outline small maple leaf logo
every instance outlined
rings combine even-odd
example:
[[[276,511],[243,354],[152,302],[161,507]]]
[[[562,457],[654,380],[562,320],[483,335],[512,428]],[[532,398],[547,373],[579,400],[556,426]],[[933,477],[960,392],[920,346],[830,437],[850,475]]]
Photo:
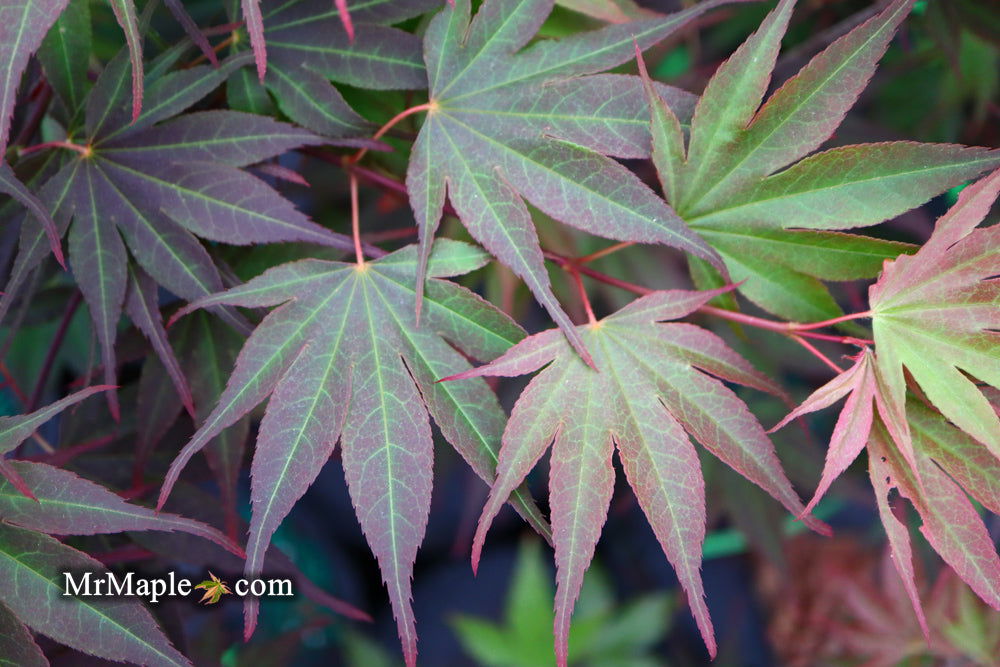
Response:
[[[203,581],[194,587],[197,589],[205,589],[205,593],[198,602],[208,605],[218,603],[223,594],[233,594],[226,583],[222,581],[213,573],[209,572],[210,579]]]

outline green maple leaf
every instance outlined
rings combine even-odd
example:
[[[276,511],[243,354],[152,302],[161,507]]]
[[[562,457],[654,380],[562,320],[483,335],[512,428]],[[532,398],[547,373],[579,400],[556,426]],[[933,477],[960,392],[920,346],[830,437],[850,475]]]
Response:
[[[1000,349],[995,328],[1000,325],[1000,280],[995,274],[1000,263],[1000,227],[978,228],[1000,192],[999,171],[965,189],[954,207],[939,219],[930,240],[914,255],[887,262],[881,276],[870,290],[876,354],[866,348],[853,366],[816,391],[774,428],[781,428],[796,417],[830,406],[846,395],[847,399],[833,431],[821,480],[809,509],[866,447],[880,515],[895,556],[893,560],[925,634],[929,632],[915,582],[911,547],[906,526],[892,513],[888,499],[893,487],[913,504],[923,521],[921,530],[938,553],[985,602],[1000,610],[1000,561],[982,519],[968,499],[967,492],[993,512],[1000,512],[1000,416],[986,394],[961,371],[1000,388]],[[904,366],[928,400],[940,412],[907,397]]]
[[[705,602],[699,569],[706,522],[704,484],[700,464],[689,434],[724,462],[769,493],[797,516],[805,511],[782,470],[771,443],[757,419],[719,378],[778,394],[781,390],[711,332],[686,323],[660,323],[687,315],[720,293],[715,292],[662,291],[645,296],[600,321],[576,329],[593,356],[596,370],[583,362],[557,328],[531,336],[491,363],[447,378],[453,380],[482,376],[518,376],[546,366],[524,389],[505,428],[495,484],[481,517],[473,546],[473,567],[477,567],[486,532],[510,492],[518,486],[551,444],[549,491],[557,569],[556,618],[556,654],[560,665],[566,665],[570,615],[606,516],[614,485],[613,452],[617,450],[630,485],[688,596],[693,613],[710,653],[715,654],[714,632]],[[825,530],[821,523],[809,520],[814,527]]]
[[[483,480],[492,481],[505,417],[494,394],[481,379],[470,385],[437,384],[438,379],[467,361],[446,340],[476,359],[494,358],[523,337],[523,331],[496,308],[456,284],[436,279],[428,281],[424,321],[418,328],[413,307],[417,254],[411,246],[364,265],[310,259],[278,266],[240,286],[193,303],[181,312],[223,304],[254,307],[283,305],[267,316],[248,339],[216,407],[171,466],[159,498],[161,507],[186,462],[212,439],[270,395],[251,466],[253,510],[247,549],[246,577],[259,575],[270,538],[284,517],[311,484],[340,439],[345,475],[361,526],[379,562],[397,620],[406,658],[411,665],[416,655],[415,625],[409,597],[412,565],[425,528],[430,505],[433,453],[429,413],[444,435]],[[489,259],[481,250],[457,241],[439,241],[428,267],[431,277],[458,275],[479,267]],[[525,490],[517,489],[511,499],[516,509],[544,535],[549,530]],[[257,616],[257,599],[247,598],[247,636],[252,633]]]
[[[203,589],[206,591],[199,602],[205,604],[216,604],[221,599],[222,595],[227,595],[232,593],[226,583],[222,581],[215,575],[209,571],[210,579],[201,582],[193,588],[198,589]]]
[[[422,280],[423,268],[447,195],[472,237],[521,277],[585,359],[590,359],[578,333],[552,293],[538,241],[524,198],[551,217],[597,235],[621,240],[672,245],[721,266],[716,253],[631,172],[610,158],[646,157],[649,151],[648,114],[640,81],[633,76],[595,74],[630,60],[634,43],[646,49],[703,12],[722,3],[711,0],[674,15],[612,26],[557,41],[542,41],[524,49],[552,8],[553,0],[494,0],[484,4],[472,20],[469,0],[460,0],[440,12],[430,23],[423,43],[431,107],[413,148],[406,182],[420,232],[421,258],[418,280]],[[683,115],[690,109],[690,95],[673,89],[663,89]]]
[[[1000,164],[999,151],[950,145],[891,142],[844,146],[809,155],[832,135],[869,80],[877,64],[914,1],[894,0],[880,13],[827,47],[761,105],[795,1],[782,0],[757,30],[716,72],[696,105],[687,143],[676,115],[649,89],[653,111],[653,156],[666,198],[680,216],[722,255],[734,280],[743,281],[740,292],[769,312],[797,321],[825,320],[842,314],[822,280],[842,281],[876,276],[883,260],[912,251],[912,247],[839,231],[878,224],[920,205],[944,191]],[[723,284],[705,266],[695,266],[693,272],[701,287]]]
[[[887,383],[888,395],[898,410],[905,400],[904,366],[930,400],[952,422],[987,447],[994,456],[1000,459],[1000,418],[985,396],[963,372],[1000,389],[1000,348],[997,331],[1000,326],[1000,226],[975,229],[987,215],[1000,190],[1000,170],[964,190],[957,204],[939,220],[929,241],[914,255],[887,264],[880,278],[870,289],[872,320],[879,365]],[[893,434],[906,448],[906,433]]]

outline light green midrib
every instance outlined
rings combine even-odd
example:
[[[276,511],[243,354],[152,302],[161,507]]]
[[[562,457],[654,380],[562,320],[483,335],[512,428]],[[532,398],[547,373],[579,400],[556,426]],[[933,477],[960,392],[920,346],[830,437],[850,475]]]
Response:
[[[464,67],[456,74],[452,78],[441,90],[435,93],[435,97],[441,97],[457,82],[461,80],[464,75],[478,63],[483,53],[486,52],[514,17],[518,15],[516,10],[508,12],[506,17],[504,17],[502,23],[494,29],[480,48],[466,63]],[[470,32],[473,24],[478,25],[480,18],[478,12],[475,18],[469,27]],[[458,11],[457,7],[451,10],[453,13]],[[465,47],[462,46],[463,52]]]
[[[383,434],[383,446],[386,451],[385,460],[386,472],[386,499],[388,503],[389,533],[391,542],[392,556],[390,562],[393,584],[396,591],[396,598],[399,602],[398,616],[401,634],[405,634],[407,642],[415,641],[410,635],[412,620],[407,597],[403,593],[403,587],[400,580],[399,553],[397,537],[395,504],[396,505],[392,455],[389,445],[390,439],[385,400],[386,394],[381,370],[383,366],[380,361],[378,336],[375,330],[368,290],[367,279],[363,290],[370,337],[372,354],[374,358],[375,374],[378,387],[378,393]]]
[[[110,147],[106,147],[101,151],[102,155],[151,151],[161,151],[174,149],[199,148],[228,145],[233,145],[238,148],[243,148],[240,144],[246,142],[282,140],[299,140],[308,139],[308,135],[304,136],[300,133],[269,133],[265,135],[243,135],[235,137],[216,137],[186,142],[150,144],[138,144]],[[219,160],[225,164],[231,164],[222,160]]]
[[[325,107],[312,98],[297,82],[294,78],[288,76],[280,67],[274,66],[269,68],[269,72],[273,72],[294,89],[310,104],[311,108],[315,109],[324,118],[336,125],[349,129],[356,129],[357,126],[349,123],[327,112]]]
[[[719,187],[762,146],[782,128],[786,125],[787,121],[798,113],[803,108],[848,66],[858,55],[867,53],[869,44],[882,35],[887,24],[885,23],[874,33],[835,69],[819,83],[814,88],[808,95],[797,99],[797,104],[791,109],[782,122],[775,124],[768,133],[755,140],[755,144],[745,151],[738,161],[727,168],[725,173],[721,174],[709,188],[705,190],[689,203],[689,208],[693,208]],[[748,132],[752,132],[755,123],[749,127]],[[771,103],[773,96],[767,103]]]
[[[875,258],[885,258],[884,254],[871,251],[857,250],[841,247],[834,244],[829,245],[800,243],[788,240],[795,237],[784,235],[766,236],[753,234],[751,229],[746,231],[727,228],[699,227],[692,225],[694,229],[704,236],[730,236],[757,240],[769,244],[784,245],[827,253],[842,253],[846,255]],[[869,242],[879,243],[900,251],[899,254],[908,254],[907,250],[916,251],[916,246],[904,243],[889,241],[873,237],[858,236],[844,239],[848,243],[860,241],[862,245]],[[769,232],[785,232],[790,235],[795,234],[793,230],[766,228]],[[802,230],[822,234],[824,230]]]
[[[120,315],[120,311],[113,314],[107,288],[107,281],[105,277],[105,271],[104,250],[102,240],[102,225],[99,221],[99,216],[94,195],[93,174],[88,172],[87,179],[91,213],[90,219],[93,229],[95,252],[97,263],[98,282],[103,313],[101,328],[105,330],[102,346],[113,355],[113,347],[115,323]],[[105,364],[110,364],[112,357],[106,355]],[[117,229],[112,225],[111,233],[118,234]],[[73,225],[80,225],[82,221],[78,220]],[[115,322],[110,320],[114,314]],[[99,315],[95,311],[92,315]],[[100,331],[97,335],[100,339]]]
[[[688,159],[685,163],[685,184],[700,183],[704,176],[705,169],[711,166],[712,160],[727,144],[724,135],[722,143],[715,141],[723,125],[730,125],[728,129],[738,132],[749,120],[744,118],[738,119],[737,128],[724,121],[732,118],[728,105],[720,114],[715,114],[715,123],[708,125],[709,134],[705,136],[704,132],[697,132],[705,125],[692,129]],[[743,45],[750,44],[759,36],[756,48],[747,50],[746,55],[750,56],[749,61],[742,72],[738,73],[740,84],[727,86],[727,93],[731,96],[734,88],[745,90],[747,84],[757,78],[753,67],[769,50],[769,46],[773,40],[772,35],[776,30],[778,39],[774,54],[775,58],[781,42],[781,36],[785,31],[793,3],[786,8],[784,21],[778,14],[778,9],[775,9],[774,20],[766,33],[754,33]],[[763,83],[764,89],[770,79],[770,71],[765,76]],[[689,168],[689,165],[693,165],[693,174]],[[749,113],[752,117],[756,108]],[[703,96],[698,103],[705,101]]]
[[[658,224],[656,220],[637,213],[621,203],[617,202],[598,192],[584,187],[562,175],[557,171],[535,160],[531,160],[525,155],[481,132],[471,125],[465,123],[450,114],[449,118],[457,124],[462,126],[475,135],[481,138],[486,143],[497,146],[502,150],[513,154],[522,160],[529,162],[542,170],[547,172],[561,181],[569,183],[578,189],[583,190],[596,199],[600,200],[620,210],[629,215],[641,218],[647,223],[677,240],[677,248],[687,251],[692,242],[663,224]],[[616,236],[610,236],[619,240],[624,240]],[[446,132],[450,141],[450,135]]]
[[[286,340],[286,345],[282,347],[264,363],[257,370],[243,385],[236,394],[224,407],[219,403],[192,439],[179,454],[178,458],[183,455],[185,450],[193,443],[198,442],[198,448],[191,451],[187,456],[187,461],[221,431],[219,424],[232,417],[227,413],[233,410],[233,406],[243,397],[249,387],[255,385],[261,375],[269,370],[279,353],[287,350],[287,341],[296,340],[303,330],[309,326],[327,306],[347,281],[343,281],[333,289],[329,295],[315,308],[309,316],[302,319],[299,326]],[[207,438],[202,434],[199,439],[198,434],[215,431],[211,437]],[[236,417],[229,424],[233,423],[240,418]]]
[[[372,61],[394,65],[404,66],[419,71],[425,70],[423,64],[409,60],[385,56],[380,53],[367,52],[362,56],[356,51],[349,48],[342,49],[268,40],[267,47],[277,47],[295,51],[336,55],[345,57],[355,61]]]
[[[171,663],[177,665],[181,665],[185,663],[179,663],[170,656],[164,653],[159,649],[131,631],[128,627],[123,625],[113,618],[102,613],[100,609],[89,604],[84,599],[76,598],[77,603],[82,607],[88,609],[101,619],[102,623],[107,622],[113,626],[120,629],[125,636],[131,637],[140,644],[147,647]],[[33,568],[0,546],[0,557],[4,557],[13,562],[20,568],[32,574],[49,588],[57,591],[57,595],[61,597],[65,591],[61,589],[40,571]]]
[[[800,197],[810,197],[820,193],[834,190],[861,187],[874,182],[904,178],[915,175],[923,175],[938,171],[954,169],[958,166],[965,167],[979,163],[997,163],[998,157],[985,157],[978,160],[967,161],[960,165],[950,164],[940,165],[919,169],[893,172],[889,174],[881,173],[874,176],[816,187],[806,190],[791,190],[784,193],[746,201],[685,218],[689,224],[695,225],[698,220],[715,216],[724,215],[736,210],[758,206],[766,206],[772,202]],[[755,190],[759,191],[765,189],[771,179],[779,179],[805,162],[800,162],[789,170],[778,173],[763,180]]]
[[[321,235],[321,231],[302,228],[278,218],[262,214],[256,211],[242,207],[236,204],[213,198],[201,192],[189,189],[161,179],[153,175],[133,169],[121,163],[107,161],[115,167],[130,173],[136,177],[149,181],[159,186],[174,190],[219,207],[242,213],[254,218],[277,224],[281,226],[303,234],[310,232],[314,235]]]
[[[464,409],[464,404],[458,401],[454,396],[448,382],[440,382],[435,385],[442,390],[456,408],[456,412],[470,428],[482,445],[482,451],[486,452],[493,464],[494,474],[498,461],[498,454],[489,445],[489,439],[484,435],[476,422],[468,416]],[[433,369],[417,342],[412,337],[409,328],[400,320],[391,304],[375,283],[374,288],[385,306],[385,310],[390,313],[400,332],[406,337],[411,349],[416,355],[427,370],[433,373]],[[512,492],[520,502],[520,507],[526,511],[533,508],[533,504],[525,500],[523,492],[518,487]],[[544,526],[544,519],[534,512],[528,512],[539,522],[539,526]],[[379,276],[399,285],[399,283],[380,273]]]
[[[12,49],[10,50],[11,56],[7,64],[4,80],[4,89],[3,109],[2,113],[6,114],[6,110],[14,100],[16,93],[15,87],[11,84],[14,74],[14,69],[15,55],[19,52],[31,10],[30,6],[25,6],[21,14],[21,21],[18,27]],[[11,119],[5,116],[2,121],[7,125],[5,134],[9,135],[11,123]],[[0,138],[0,145],[6,148],[8,142],[9,136],[4,136]],[[25,0],[29,3],[35,0]]]
[[[263,512],[258,525],[258,530],[252,533],[252,546],[248,543],[247,548],[246,571],[252,576],[258,574],[259,560],[263,560],[265,550],[258,551],[261,543],[264,538],[261,528],[267,521],[273,508],[277,492],[281,489],[290,464],[303,440],[304,433],[313,417],[321,394],[326,391],[325,384],[338,359],[335,352],[329,355],[329,360],[323,373],[319,388],[313,397],[312,402],[301,421],[293,442],[287,450],[288,454],[285,460],[280,473],[267,498]],[[350,311],[357,288],[357,280],[352,282],[351,293],[343,307],[344,316],[341,320],[341,326],[332,346],[335,351],[339,351],[346,327],[346,313]]]
[[[615,42],[597,50],[589,51],[570,60],[561,62],[557,65],[549,65],[504,81],[476,90],[468,91],[452,97],[447,100],[439,100],[440,102],[453,101],[476,95],[480,95],[487,92],[510,85],[519,84],[526,84],[540,78],[554,73],[563,68],[569,68],[581,61],[596,57],[605,52],[621,47],[627,41]],[[650,32],[666,28],[666,26],[659,25],[640,34],[630,35],[628,41],[634,41],[644,37]],[[524,53],[508,58],[514,62],[525,57]],[[683,20],[675,18],[674,24],[679,25],[691,17],[685,16]]]
[[[635,360],[637,364],[647,369],[655,378],[657,374],[656,369],[650,366],[646,360],[641,357],[619,336],[612,331],[608,334],[619,341],[619,346],[623,349]],[[760,469],[766,472],[768,472],[767,461],[762,459],[752,450],[740,448],[740,451],[746,455],[757,464]],[[687,402],[690,406],[698,410],[699,413],[709,418],[709,421],[720,425],[724,423],[718,420],[713,420],[710,412],[693,399],[689,399]],[[781,479],[772,475],[768,475],[769,480],[774,483],[776,490],[783,490],[787,493],[792,492],[789,498],[796,497],[790,486],[788,488],[782,489],[785,485],[781,483]],[[730,440],[738,444],[743,439],[720,426],[719,430],[725,432]],[[680,364],[682,372],[700,373],[701,372],[694,368],[689,363]],[[674,388],[679,394],[683,394],[681,388],[672,383],[668,383],[674,386]],[[707,447],[704,443],[698,440],[699,444],[711,451],[711,448]],[[775,498],[779,502],[784,505],[785,503],[779,499]],[[735,400],[740,400],[739,397],[734,395]],[[756,482],[751,482],[762,488]],[[740,474],[749,480],[746,475]],[[678,421],[683,426],[683,422]],[[669,382],[664,379],[663,382]],[[771,495],[769,491],[767,495]]]
[[[616,364],[610,363],[608,367],[609,373],[619,388],[619,393],[631,419],[634,424],[645,449],[651,449],[642,435],[644,431],[641,426],[641,421],[636,416],[627,398],[623,383],[617,372]],[[700,577],[697,567],[692,568],[689,557],[681,547],[674,556],[680,561],[692,584],[701,584]],[[667,502],[665,508],[670,515],[673,537],[679,544],[683,544],[683,535],[680,530],[680,523],[676,514],[673,503]],[[660,490],[665,498],[670,498],[672,493],[669,493],[657,468],[656,478],[660,481]],[[611,359],[608,336],[598,337],[608,359]],[[684,438],[688,437],[682,425],[661,405],[662,409],[667,413],[669,419],[673,420],[684,433]],[[703,537],[698,550],[697,561],[701,559],[701,550],[704,539]],[[647,452],[646,457],[649,462],[655,461],[655,457],[651,456]],[[631,350],[625,349],[631,356],[635,357]],[[682,585],[686,590],[686,586],[682,581]]]
[[[182,260],[175,252],[172,244],[165,242],[155,225],[150,224],[145,215],[140,212],[117,186],[114,182],[104,171],[100,166],[99,162],[95,162],[95,167],[104,179],[116,194],[132,211],[136,217],[160,242],[160,247],[165,249],[175,261],[175,266],[179,266],[197,284],[203,288],[205,295],[210,293],[208,286],[195,274],[191,270],[187,262]]]
[[[571,524],[569,543],[564,545],[567,549],[566,578],[575,574],[579,536],[581,527],[578,513],[582,504],[583,490],[583,476],[584,465],[578,465],[576,483],[574,487],[574,519]],[[562,604],[566,606],[565,613],[568,621],[571,613],[570,608],[573,604],[572,595],[577,591],[572,591],[563,585],[558,585],[556,594],[558,598],[555,605],[558,610]],[[593,401],[594,381],[590,380],[588,390],[588,400],[584,401],[584,414],[580,424],[588,425]],[[581,464],[585,454],[593,455],[597,446],[586,436],[583,440],[580,456]],[[604,438],[611,439],[610,429],[605,428]],[[598,460],[595,465],[603,465],[604,461]],[[612,480],[615,475],[612,469]],[[604,348],[603,341],[600,346]]]

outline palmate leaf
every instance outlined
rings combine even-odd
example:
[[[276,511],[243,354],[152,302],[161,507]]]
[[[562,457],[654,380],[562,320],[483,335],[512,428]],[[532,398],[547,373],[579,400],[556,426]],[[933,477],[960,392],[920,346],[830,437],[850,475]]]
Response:
[[[468,363],[446,340],[477,359],[494,358],[524,336],[520,328],[495,308],[452,282],[430,280],[423,325],[417,328],[413,306],[417,254],[412,246],[365,265],[309,260],[277,266],[242,286],[196,301],[181,312],[220,304],[256,307],[283,305],[269,314],[246,342],[218,404],[171,466],[160,495],[161,507],[186,462],[216,435],[270,395],[251,466],[253,509],[245,568],[248,578],[259,573],[272,533],[310,485],[340,439],[345,474],[361,526],[379,562],[399,628],[407,664],[416,659],[415,626],[409,597],[412,565],[426,525],[431,493],[432,442],[428,411],[444,435],[484,480],[492,481],[504,417],[496,398],[482,380],[466,386],[435,383],[447,371]],[[431,276],[460,275],[483,265],[488,257],[480,250],[459,242],[440,242],[431,261]],[[524,489],[515,491],[512,503],[543,535],[548,529]],[[257,600],[248,597],[245,615],[248,638],[256,623]]]
[[[427,29],[424,46],[431,106],[414,146],[407,174],[407,187],[420,232],[421,264],[423,268],[447,195],[473,238],[521,277],[585,359],[590,359],[580,336],[553,296],[531,217],[522,197],[553,218],[598,235],[621,240],[672,245],[721,266],[717,255],[630,171],[608,157],[643,157],[649,153],[646,106],[639,79],[630,76],[592,75],[628,61],[635,45],[648,48],[720,2],[710,1],[670,16],[612,26],[558,41],[544,41],[522,50],[552,9],[553,0],[491,0],[470,20],[470,0],[461,0],[439,12]],[[683,104],[689,96],[669,93]]]
[[[958,146],[897,142],[845,146],[809,155],[832,135],[868,81],[914,0],[894,0],[881,12],[829,46],[760,106],[768,86],[781,41],[796,2],[782,0],[758,29],[715,73],[697,104],[687,145],[669,106],[653,100],[653,156],[667,200],[683,219],[723,256],[734,280],[743,281],[741,292],[764,309],[791,320],[810,321],[836,317],[842,312],[820,280],[849,280],[876,276],[883,260],[907,251],[906,246],[837,231],[877,224],[918,206],[938,194],[1000,164],[999,152]]]
[[[231,111],[205,111],[171,118],[219,86],[247,58],[235,57],[216,69],[206,65],[163,75],[148,88],[145,108],[133,122],[123,102],[128,62],[123,51],[105,69],[87,99],[82,145],[40,191],[40,200],[51,210],[61,231],[69,224],[70,262],[91,313],[103,357],[106,384],[115,383],[114,345],[116,328],[123,306],[152,339],[167,368],[176,366],[159,328],[152,282],[135,279],[134,298],[126,299],[129,254],[156,283],[189,300],[223,289],[216,267],[196,237],[238,245],[284,241],[304,241],[344,248],[352,247],[351,241],[314,223],[262,181],[240,169],[293,148],[322,141],[311,133],[270,119]],[[30,270],[45,257],[41,231],[30,229],[22,236],[19,256],[0,306],[1,316]],[[173,378],[190,410],[190,401],[178,371]],[[222,311],[231,324],[245,330],[243,319]],[[117,401],[113,393],[108,395],[113,414],[117,414]]]
[[[66,595],[64,571],[78,573],[89,571],[100,577],[106,570],[98,561],[43,534],[0,522],[0,602],[28,627],[57,641],[85,653],[110,660],[153,666],[190,666],[190,662],[172,646],[150,613],[135,598],[86,598]]]
[[[916,255],[887,263],[879,280],[870,289],[872,319],[880,370],[885,378],[889,401],[899,410],[905,401],[904,366],[933,405],[957,426],[987,447],[995,457],[1000,458],[1000,417],[967,374],[1000,389],[1000,269],[1000,226],[977,229],[1000,192],[1000,170],[963,190],[956,205],[937,222],[933,235]]]
[[[993,512],[1000,510],[998,438],[1000,421],[992,403],[962,371],[996,386],[1000,385],[1000,347],[995,329],[1000,325],[1000,280],[995,276],[1000,265],[1000,239],[997,226],[977,229],[1000,192],[999,171],[964,189],[955,206],[938,221],[930,240],[913,256],[887,262],[881,277],[870,289],[876,355],[865,349],[854,367],[815,392],[777,427],[797,416],[829,406],[849,394],[831,440],[826,469],[811,506],[867,443],[872,480],[884,525],[895,555],[894,561],[925,632],[927,628],[915,586],[912,553],[906,528],[893,514],[886,499],[894,487],[914,505],[924,522],[921,530],[945,561],[989,604],[1000,610],[1000,562],[982,521],[965,494],[970,494]],[[904,367],[939,413],[912,400],[907,403]]]
[[[892,407],[876,356],[865,348],[853,367],[816,391],[774,428],[781,428],[797,417],[827,407],[848,396],[832,434],[821,482],[807,508],[815,505],[830,485],[867,446],[870,471],[880,516],[894,555],[893,561],[925,635],[929,632],[916,584],[913,556],[907,528],[894,514],[887,500],[894,487],[914,505],[924,522],[921,530],[945,561],[990,605],[1000,609],[1000,563],[982,520],[965,495],[969,493],[994,513],[1000,509],[1000,462],[985,448],[949,423],[938,413],[913,401],[907,405],[909,446],[900,445],[900,417]]]
[[[327,137],[353,137],[372,133],[373,127],[349,106],[330,80],[358,87],[387,90],[419,89],[427,86],[419,37],[388,25],[420,14],[441,5],[441,0],[368,0],[351,4],[353,37],[341,27],[343,14],[331,0],[301,0],[283,3],[276,0],[262,3],[262,19],[266,25],[267,71],[261,84],[249,78],[246,72],[238,72],[230,82],[230,98],[246,108],[267,103],[265,88],[272,92],[282,112],[295,122]]]
[[[572,609],[606,516],[614,484],[612,456],[615,447],[641,506],[688,596],[694,615],[710,653],[715,654],[714,632],[705,602],[699,569],[706,522],[703,477],[689,433],[713,454],[773,496],[797,516],[805,511],[781,468],[770,439],[743,402],[717,378],[773,392],[775,385],[712,333],[685,323],[658,324],[688,314],[720,293],[716,292],[662,291],[640,298],[609,317],[576,329],[594,355],[597,371],[585,365],[556,328],[530,337],[491,363],[451,377],[449,381],[481,376],[514,376],[529,373],[549,364],[524,390],[513,410],[503,436],[496,481],[481,518],[473,545],[473,567],[477,565],[487,530],[500,507],[552,443],[549,490],[557,568],[556,619],[556,654],[560,665],[566,665],[569,623]],[[809,520],[816,529],[825,530],[821,523]]]

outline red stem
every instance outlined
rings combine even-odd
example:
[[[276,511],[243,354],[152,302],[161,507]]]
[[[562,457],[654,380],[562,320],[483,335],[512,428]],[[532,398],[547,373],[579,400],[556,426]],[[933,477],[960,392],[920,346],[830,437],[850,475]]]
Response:
[[[709,306],[698,308],[700,312],[759,328],[790,336],[839,372],[843,371],[804,339],[809,338],[859,346],[874,344],[871,340],[853,337],[814,333],[813,330],[843,322],[872,316],[870,311],[850,314],[820,322],[809,323],[779,322]],[[600,282],[643,296],[654,292],[655,290],[622,280],[587,267],[585,263],[619,250],[630,245],[624,242],[579,258],[569,258],[551,251],[543,250],[544,257],[554,262],[574,276],[574,281],[579,281],[579,274],[586,275]],[[357,165],[357,160],[365,153],[363,148],[354,158],[340,159],[340,164],[350,173],[366,179],[377,186],[407,196],[407,189],[405,184],[393,178]],[[374,138],[379,137],[394,124],[411,113],[433,108],[433,102],[407,109],[389,122]],[[318,151],[305,149],[311,154],[324,160],[336,163],[338,158]],[[444,214],[457,215],[454,210],[446,201]],[[587,316],[594,321],[587,299],[585,305],[590,311]]]
[[[11,374],[4,361],[0,360],[0,373],[21,404],[27,406],[29,402],[28,398]]]
[[[61,321],[56,331],[45,358],[27,407],[27,412],[32,412],[37,408],[56,357],[64,340],[73,317],[82,300],[82,294],[77,289],[70,298],[67,304]]]
[[[351,210],[352,232],[355,248],[357,265],[360,267],[365,264],[360,235],[360,220],[358,194],[358,179],[352,172],[349,176],[350,190]]]
[[[564,267],[576,286],[579,295],[588,319],[588,324],[593,325],[597,323],[591,304],[577,267],[573,265]]]
[[[422,104],[411,107],[399,113],[382,126],[372,137],[373,140],[378,140],[393,127],[408,116],[424,111],[428,111],[437,107],[436,103],[432,102]],[[349,159],[350,164],[356,163],[361,160],[368,151],[368,148],[361,148],[353,157]]]
[[[811,344],[800,336],[791,333],[790,337],[806,349],[816,357],[822,361],[836,373],[839,375],[844,372],[843,369],[838,366],[830,360]]]
[[[34,145],[20,149],[19,154],[22,156],[31,154],[43,150],[54,148],[63,148],[77,152],[86,157],[91,156],[92,150],[89,146],[83,146],[67,141],[54,141]]]

